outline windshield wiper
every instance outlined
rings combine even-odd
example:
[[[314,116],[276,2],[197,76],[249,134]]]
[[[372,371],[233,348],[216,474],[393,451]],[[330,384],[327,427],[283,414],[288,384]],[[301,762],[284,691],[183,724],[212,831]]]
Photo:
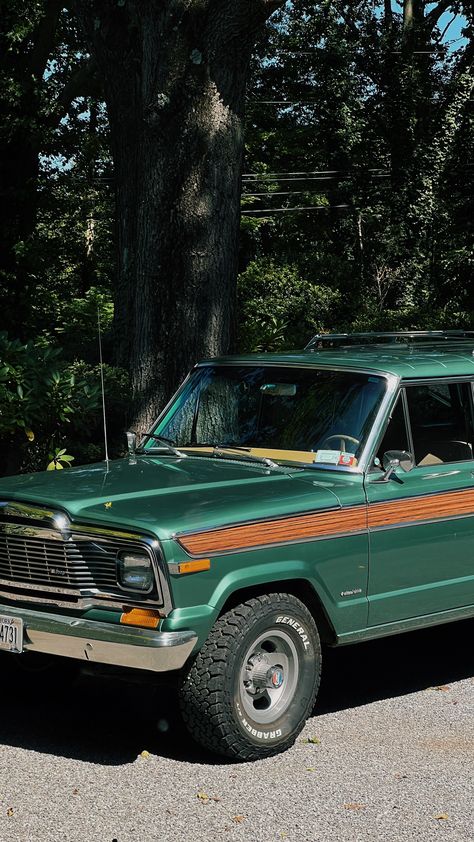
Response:
[[[287,474],[291,474],[291,469],[285,466],[280,465],[268,457],[260,456],[251,453],[251,448],[228,445],[217,445],[219,444],[213,446],[213,455],[216,457],[225,457],[228,451],[235,454],[241,461],[255,462],[259,463],[269,468],[278,470]],[[241,451],[247,451],[250,455],[244,455]]]
[[[280,468],[280,466],[268,457],[264,457],[252,454],[251,453],[249,448],[224,444],[223,445],[217,444],[213,446],[213,455],[218,456],[222,454],[224,455],[228,451],[237,453],[239,455],[243,451],[248,451],[250,455],[240,456],[247,461],[253,461],[258,462],[272,468]]]
[[[187,454],[182,452],[174,446],[172,440],[162,436],[154,434],[146,434],[140,446],[140,450],[136,452],[143,454],[149,452],[149,451],[143,449],[143,442],[150,440],[156,441],[170,453],[178,457],[187,458]]]
[[[221,449],[230,449],[238,451],[251,452],[251,447],[235,445],[231,443],[224,443],[222,444],[214,442],[200,442],[198,443],[189,443],[182,446],[184,449],[205,448],[213,450],[214,448]]]
[[[225,458],[227,451],[234,455],[235,458],[239,458],[243,461],[254,462],[258,463],[270,468],[279,470],[280,472],[291,474],[291,469],[286,466],[278,464],[268,457],[259,456],[251,453],[252,447],[228,444],[221,444],[209,442],[202,442],[198,443],[183,445],[184,449],[195,449],[205,448],[211,450],[214,457],[218,457]]]

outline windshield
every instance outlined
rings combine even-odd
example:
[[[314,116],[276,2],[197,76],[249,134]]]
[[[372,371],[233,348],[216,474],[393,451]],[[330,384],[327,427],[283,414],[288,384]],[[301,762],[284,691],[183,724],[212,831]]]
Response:
[[[152,432],[181,450],[205,452],[214,448],[240,448],[251,455],[296,462],[317,462],[349,467],[356,466],[385,390],[385,380],[381,377],[358,373],[310,368],[306,369],[274,366],[210,365],[198,368],[172,403],[165,416]],[[144,450],[167,446],[150,437]]]

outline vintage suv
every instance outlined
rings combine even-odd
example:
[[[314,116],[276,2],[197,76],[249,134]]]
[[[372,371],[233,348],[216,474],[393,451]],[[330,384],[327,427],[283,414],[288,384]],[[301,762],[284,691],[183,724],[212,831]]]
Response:
[[[0,645],[3,671],[9,658],[25,663],[37,652],[158,673],[177,679],[183,718],[193,737],[206,748],[235,758],[252,759],[271,755],[290,747],[313,709],[321,675],[321,644],[342,645],[474,616],[474,415],[473,411],[474,333],[458,332],[316,336],[303,351],[208,360],[197,365],[139,447],[129,433],[129,457],[63,471],[11,477],[0,482]]]

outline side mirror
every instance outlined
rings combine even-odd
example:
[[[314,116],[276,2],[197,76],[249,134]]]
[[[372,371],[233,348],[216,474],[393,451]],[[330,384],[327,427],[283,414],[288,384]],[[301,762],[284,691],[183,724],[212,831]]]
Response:
[[[388,482],[396,468],[401,468],[404,472],[408,472],[412,470],[414,466],[414,460],[412,455],[406,451],[391,450],[384,453],[382,460],[383,467],[385,472],[382,478],[376,480],[376,482]]]
[[[136,448],[136,441],[137,437],[135,432],[130,431],[126,433],[128,451],[129,457],[134,457]]]
[[[392,471],[399,466],[404,472],[408,472],[412,470],[414,466],[414,461],[413,457],[409,452],[392,450],[393,451],[386,451],[383,456],[382,461],[383,467],[385,471],[392,469]]]

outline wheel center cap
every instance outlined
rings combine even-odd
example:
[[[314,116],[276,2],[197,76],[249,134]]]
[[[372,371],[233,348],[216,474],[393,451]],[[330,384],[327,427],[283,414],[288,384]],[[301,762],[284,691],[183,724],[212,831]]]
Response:
[[[282,670],[278,668],[273,670],[271,677],[271,684],[275,689],[279,689],[282,685],[284,681],[284,675]]]

